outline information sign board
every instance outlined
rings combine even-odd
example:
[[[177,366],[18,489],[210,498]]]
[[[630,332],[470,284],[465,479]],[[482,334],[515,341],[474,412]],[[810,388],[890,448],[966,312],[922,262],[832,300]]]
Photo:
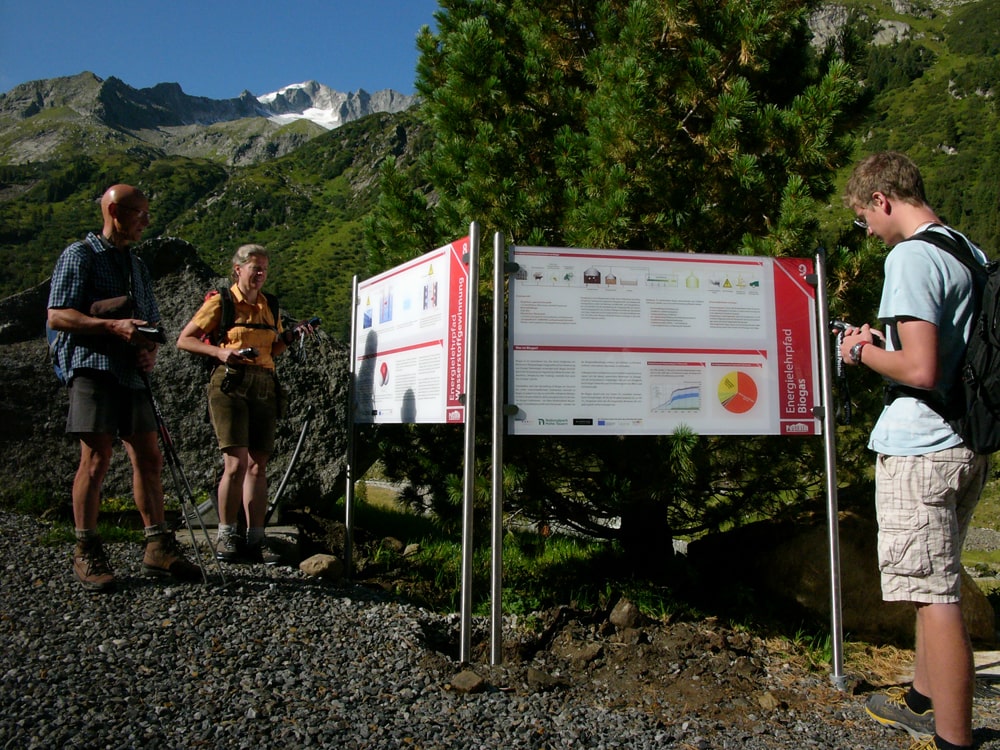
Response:
[[[510,434],[589,435],[668,434],[683,425],[700,434],[746,434],[816,435],[822,431],[812,407],[819,402],[815,289],[806,279],[813,273],[813,260],[724,255],[529,247],[513,247],[510,258],[517,267],[509,285],[508,360],[508,401],[518,409],[508,422]]]
[[[360,423],[463,423],[466,415],[462,399],[465,388],[465,357],[469,270],[463,259],[468,253],[470,237],[465,237],[357,284],[354,360],[355,392],[354,422]]]

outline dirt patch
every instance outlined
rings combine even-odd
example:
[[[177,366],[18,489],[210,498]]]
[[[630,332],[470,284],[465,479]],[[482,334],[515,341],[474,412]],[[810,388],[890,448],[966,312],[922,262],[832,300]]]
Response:
[[[834,683],[827,644],[758,634],[713,617],[698,619],[648,619],[623,598],[594,611],[559,605],[525,618],[505,618],[501,664],[491,665],[489,621],[474,617],[470,666],[477,690],[495,690],[528,696],[543,691],[561,691],[611,710],[632,709],[647,713],[672,734],[687,734],[691,725],[711,734],[713,727],[754,737],[778,723],[790,728],[822,725],[828,735],[839,737],[844,733],[881,731],[864,715],[863,702],[871,692],[905,683],[914,653],[904,648],[845,642],[843,678]],[[374,539],[361,529],[354,538],[355,582],[426,605],[418,576],[408,575],[406,561],[396,554],[393,562],[376,562],[376,549],[385,549],[393,540]],[[429,617],[424,627],[426,668],[442,674],[455,674],[460,658],[460,622],[457,613],[447,617]],[[344,527],[339,522],[302,513],[295,518],[301,531],[300,542],[302,553],[343,553]],[[976,698],[976,726],[995,726],[1000,718],[997,683],[981,679]]]
[[[566,606],[554,607],[504,626],[502,664],[491,667],[489,623],[477,617],[473,626],[471,667],[484,681],[487,688],[528,694],[541,690],[586,691],[606,707],[643,709],[669,725],[679,716],[746,725],[749,732],[763,712],[786,711],[793,715],[819,711],[834,712],[845,696],[831,682],[829,664],[813,662],[810,648],[779,638],[766,638],[732,627],[715,618],[696,620],[646,618],[620,598],[601,610],[587,611]],[[420,591],[411,580],[404,581],[400,567],[373,562],[373,548],[385,540],[372,540],[362,531],[355,536],[356,583],[392,593],[406,590],[406,598],[420,600]],[[873,669],[848,676],[847,687],[851,695],[861,695],[893,681],[893,676],[903,673],[913,654],[902,649],[868,649],[863,658]],[[302,554],[342,553],[344,537],[342,523],[296,513]],[[457,614],[450,618],[430,620],[425,630],[426,644],[433,653],[426,657],[447,673],[460,659],[460,626]]]

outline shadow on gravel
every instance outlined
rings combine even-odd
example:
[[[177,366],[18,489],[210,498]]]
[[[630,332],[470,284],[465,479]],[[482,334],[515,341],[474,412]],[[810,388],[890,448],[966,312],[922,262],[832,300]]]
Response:
[[[328,584],[298,580],[280,580],[261,577],[253,578],[228,579],[227,585],[222,585],[216,582],[211,583],[208,590],[213,594],[226,597],[244,597],[250,594],[257,594],[272,591],[285,592],[293,595],[309,590],[325,590],[335,594],[336,590]]]
[[[980,728],[973,731],[974,746],[978,747],[982,746],[988,742],[1000,741],[1000,730],[989,728]]]

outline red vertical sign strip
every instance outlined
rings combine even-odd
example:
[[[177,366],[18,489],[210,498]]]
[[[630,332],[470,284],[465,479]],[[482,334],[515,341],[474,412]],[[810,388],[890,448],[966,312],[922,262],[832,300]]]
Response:
[[[774,262],[774,275],[776,320],[775,338],[777,346],[780,435],[813,435],[819,433],[819,425],[813,414],[813,405],[820,402],[817,397],[818,377],[816,366],[817,354],[814,350],[815,312],[815,289],[805,278],[814,272],[812,260],[797,258],[776,258]]]
[[[465,418],[465,408],[461,401],[465,390],[465,368],[467,337],[466,333],[467,317],[469,270],[462,256],[468,256],[469,236],[452,242],[450,246],[449,301],[447,335],[447,370],[446,423],[463,423]]]

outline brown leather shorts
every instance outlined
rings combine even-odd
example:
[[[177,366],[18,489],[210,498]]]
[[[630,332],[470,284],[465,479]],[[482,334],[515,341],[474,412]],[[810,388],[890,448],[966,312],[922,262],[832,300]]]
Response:
[[[276,380],[273,371],[264,368],[250,367],[242,368],[242,377],[234,379],[230,372],[230,380],[224,392],[223,383],[227,374],[227,366],[218,366],[213,372],[208,385],[208,401],[210,418],[215,431],[220,449],[244,447],[254,451],[271,454],[274,448],[277,414]]]

